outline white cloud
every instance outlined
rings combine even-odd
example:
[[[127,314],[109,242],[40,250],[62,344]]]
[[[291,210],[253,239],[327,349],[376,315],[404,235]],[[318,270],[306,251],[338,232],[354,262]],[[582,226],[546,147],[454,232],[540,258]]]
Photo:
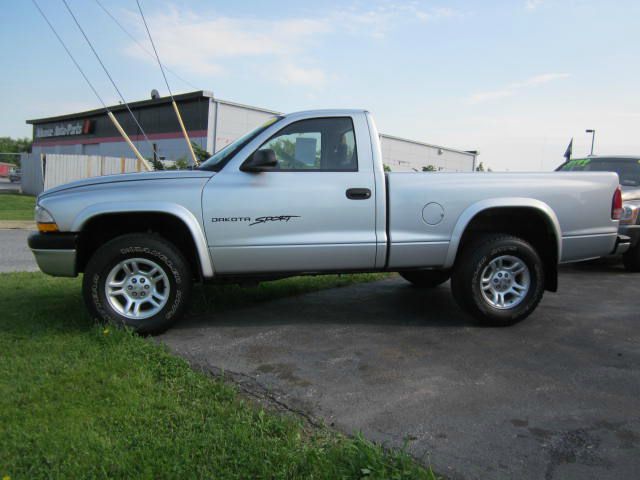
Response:
[[[571,75],[567,73],[547,73],[534,76],[520,82],[516,82],[509,85],[502,89],[493,91],[479,92],[474,94],[468,99],[469,103],[474,104],[482,103],[486,101],[495,100],[501,98],[510,97],[515,95],[522,90],[540,86],[547,83],[557,80],[568,78]]]
[[[198,13],[169,5],[146,14],[147,19],[163,62],[171,68],[191,74],[215,76],[225,74],[230,61],[241,58],[266,59],[282,67],[276,80],[282,83],[320,88],[326,84],[329,77],[315,62],[308,52],[320,36],[338,32],[376,37],[383,37],[402,22],[414,21],[425,22],[453,16],[457,13],[449,8],[423,9],[414,3],[386,2],[372,8],[363,9],[356,6],[344,7],[317,18],[298,17],[279,19],[261,19],[242,17],[220,16],[211,11]],[[132,26],[137,29],[139,38],[144,45],[149,44],[136,11],[125,11]],[[141,60],[155,62],[149,55],[132,42],[126,49],[127,54]]]
[[[327,80],[327,76],[321,68],[305,67],[298,66],[292,63],[284,63],[277,69],[278,75],[277,80],[284,85],[298,85],[319,88],[324,86]]]
[[[295,18],[283,20],[263,20],[226,17],[209,17],[170,7],[169,10],[148,15],[148,20],[163,63],[182,71],[206,75],[219,75],[225,71],[224,63],[230,58],[247,57],[289,57],[304,49],[307,41],[315,35],[328,32],[328,26],[322,21],[303,18]],[[127,54],[149,62],[153,61],[148,55],[134,44],[127,46]]]
[[[527,0],[525,6],[526,10],[531,11],[536,10],[543,2],[543,0]]]
[[[441,7],[439,8],[434,8],[430,10],[416,10],[415,13],[418,19],[425,21],[431,21],[440,19],[453,17],[459,15],[457,11],[447,7]]]
[[[423,8],[415,2],[385,2],[364,10],[354,6],[348,7],[341,11],[330,14],[331,23],[337,24],[342,28],[354,33],[364,33],[377,38],[384,38],[388,32],[406,22],[415,22],[426,23],[457,16],[458,12],[451,8],[445,7]]]
[[[520,88],[532,86],[536,86],[540,85],[560,79],[562,79],[570,77],[570,74],[566,73],[548,73],[534,76],[530,78],[523,82],[514,84],[515,87]]]
[[[491,91],[475,93],[470,97],[469,102],[473,104],[481,103],[486,101],[493,100],[501,98],[513,96],[515,92],[513,89],[506,88],[508,89]]]

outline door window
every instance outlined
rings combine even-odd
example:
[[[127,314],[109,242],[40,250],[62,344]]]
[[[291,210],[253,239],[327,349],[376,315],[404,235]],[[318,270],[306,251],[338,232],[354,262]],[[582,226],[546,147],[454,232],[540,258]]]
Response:
[[[270,149],[274,151],[277,161],[276,170],[285,171],[357,171],[357,155],[354,130],[351,118],[336,117],[305,120],[288,125],[260,147],[260,149]]]

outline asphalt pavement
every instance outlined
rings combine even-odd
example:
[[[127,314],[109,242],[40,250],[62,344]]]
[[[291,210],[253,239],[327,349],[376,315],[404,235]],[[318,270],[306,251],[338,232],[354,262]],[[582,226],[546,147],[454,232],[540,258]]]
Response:
[[[4,272],[23,271],[34,271],[38,270],[34,257],[27,245],[27,237],[31,232],[27,230],[11,229],[0,229],[0,273]]]
[[[361,430],[367,438],[396,448],[406,444],[409,452],[447,478],[476,479],[616,479],[638,478],[640,467],[640,345],[638,302],[640,295],[640,276],[625,273],[617,264],[601,263],[562,268],[559,294],[547,293],[538,310],[524,322],[509,328],[483,328],[474,325],[453,303],[448,284],[432,290],[420,290],[397,278],[282,299],[242,309],[186,320],[158,338],[194,365],[217,374],[223,372],[235,380],[242,389],[280,407],[307,415],[350,434]]]

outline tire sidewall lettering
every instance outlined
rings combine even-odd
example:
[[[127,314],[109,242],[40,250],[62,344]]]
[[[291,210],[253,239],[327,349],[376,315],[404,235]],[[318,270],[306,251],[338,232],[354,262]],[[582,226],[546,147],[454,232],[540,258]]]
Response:
[[[145,254],[156,258],[160,260],[171,272],[175,281],[175,283],[180,284],[182,281],[180,273],[175,266],[171,260],[163,253],[153,249],[146,247],[133,246],[120,249],[120,253],[126,258],[130,255],[141,254]]]

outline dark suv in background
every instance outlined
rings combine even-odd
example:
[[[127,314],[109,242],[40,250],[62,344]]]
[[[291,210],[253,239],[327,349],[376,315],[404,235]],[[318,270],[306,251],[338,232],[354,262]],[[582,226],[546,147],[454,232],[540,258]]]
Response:
[[[603,171],[614,172],[618,174],[623,193],[623,215],[620,221],[620,234],[630,237],[631,245],[629,249],[623,256],[624,265],[627,270],[640,273],[640,155],[638,156],[591,156],[581,159],[571,159],[560,166],[556,171]]]
[[[21,171],[20,169],[12,168],[10,171],[9,175],[9,179],[11,183],[20,182],[22,176]]]

